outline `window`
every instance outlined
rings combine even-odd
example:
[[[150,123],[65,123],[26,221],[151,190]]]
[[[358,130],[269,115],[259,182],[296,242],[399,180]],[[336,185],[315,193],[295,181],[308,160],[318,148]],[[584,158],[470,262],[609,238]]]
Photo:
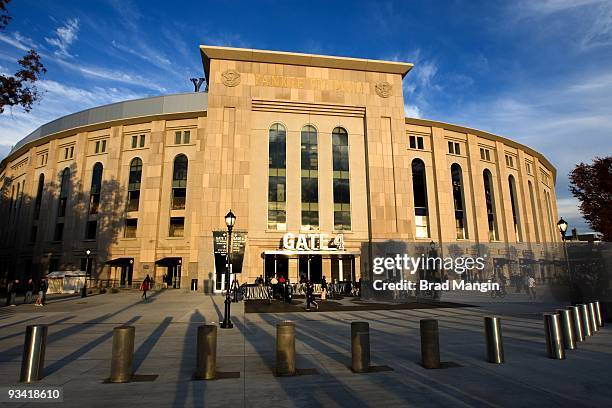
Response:
[[[416,238],[429,238],[428,219],[428,213],[427,190],[426,182],[425,165],[423,161],[419,159],[414,159],[412,162],[412,181],[414,201],[414,207],[416,234]]]
[[[64,151],[64,159],[68,159],[68,155],[69,151],[68,148],[65,148]]]
[[[451,176],[453,192],[453,196],[455,215],[456,235],[457,239],[466,239],[467,237],[465,215],[465,206],[463,194],[462,173],[461,167],[456,163],[451,166]]]
[[[96,141],[95,144],[95,153],[99,153],[100,151],[100,141]]]
[[[513,223],[517,242],[521,242],[522,234],[521,230],[519,209],[518,204],[516,192],[516,185],[514,177],[511,174],[508,178],[510,195],[513,220]]]
[[[136,238],[138,219],[134,218],[129,218],[125,220],[124,234],[124,238]]]
[[[102,140],[102,143],[101,152],[106,152],[106,146],[107,142],[106,140]]]
[[[302,229],[309,230],[317,230],[319,226],[318,201],[318,160],[317,131],[312,125],[305,125],[301,132],[301,195]]]
[[[44,185],[44,174],[40,174],[35,201],[33,219],[35,220],[39,220],[42,198],[43,191]]]
[[[531,164],[528,162],[526,162],[526,171],[528,174],[532,174]]]
[[[140,158],[135,158],[130,162],[130,167],[128,185],[128,191],[127,212],[138,211],[139,206],[140,188],[141,184],[142,168],[142,162]]]
[[[269,163],[268,186],[268,229],[286,230],[286,129],[280,124],[273,124],[269,130]]]
[[[409,138],[410,149],[415,149],[424,150],[424,144],[423,137],[419,136],[410,135]]]
[[[507,167],[514,167],[514,161],[512,156],[508,155],[506,155],[506,163]]]
[[[459,155],[461,154],[460,150],[460,146],[459,143],[449,141],[448,144],[448,149],[450,154],[454,154]]]
[[[350,194],[349,161],[349,156],[348,135],[345,129],[338,127],[333,130],[332,135],[333,176],[334,219],[334,230],[351,230]]]
[[[175,131],[175,144],[189,144],[190,142],[190,133],[189,129],[184,131]]]
[[[87,222],[86,235],[85,239],[91,240],[96,238],[97,226],[97,220],[91,220]]]
[[[184,235],[184,217],[171,217],[170,220],[169,236],[172,237],[183,237]]]
[[[54,241],[62,241],[63,237],[64,222],[60,222],[56,224],[54,234]]]
[[[133,149],[137,148],[137,140],[138,140],[137,136],[133,135],[135,136],[131,136],[131,146]]]
[[[100,140],[95,142],[95,152],[96,154],[103,153],[106,151],[106,140]]]
[[[74,150],[74,146],[71,146],[70,149],[70,153],[69,157],[72,158],[73,158]]]
[[[141,136],[140,134],[139,141],[140,139],[139,147],[143,148],[145,145],[145,136],[143,133]]]
[[[496,217],[495,210],[495,205],[492,176],[491,172],[487,168],[483,172],[485,199],[487,213],[488,225],[489,241],[497,241],[498,237]]]
[[[480,154],[481,160],[490,161],[490,149],[480,148]]]
[[[171,210],[178,210],[185,209],[187,180],[188,160],[186,156],[182,154],[175,157],[174,163],[172,187],[172,195]]]
[[[102,178],[103,170],[103,165],[99,162],[94,165],[93,169],[90,193],[89,214],[97,214],[98,212],[100,201],[100,195]]]
[[[69,168],[65,168],[62,172],[60,186],[60,191],[58,211],[58,217],[64,217],[66,213],[66,209],[69,191],[70,173]]]
[[[528,181],[528,186],[530,197],[531,208],[532,212],[533,226],[535,232],[536,242],[536,243],[540,243],[540,239],[538,225],[538,218],[537,213],[538,213],[532,185],[531,181]]]

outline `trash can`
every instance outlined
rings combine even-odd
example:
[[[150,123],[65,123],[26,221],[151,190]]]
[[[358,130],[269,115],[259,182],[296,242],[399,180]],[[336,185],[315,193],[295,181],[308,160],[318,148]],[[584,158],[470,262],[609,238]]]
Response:
[[[196,279],[192,279],[191,282],[191,291],[197,291],[198,284],[198,280]]]

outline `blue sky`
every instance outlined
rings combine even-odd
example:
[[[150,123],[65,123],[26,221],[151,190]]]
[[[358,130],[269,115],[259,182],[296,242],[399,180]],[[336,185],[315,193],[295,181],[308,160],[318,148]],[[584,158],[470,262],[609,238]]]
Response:
[[[131,1],[109,0],[70,1],[14,0],[8,6],[14,21],[0,35],[0,73],[14,73],[16,59],[32,46],[40,52],[48,72],[39,86],[45,99],[27,115],[17,108],[0,115],[0,157],[5,157],[11,145],[43,123],[68,113],[111,102],[153,95],[192,91],[190,77],[203,75],[198,47],[199,43],[382,59],[392,59],[412,62],[416,65],[404,81],[407,115],[456,123],[504,135],[541,151],[558,168],[557,187],[559,213],[581,231],[588,230],[567,187],[567,174],[576,163],[612,153],[612,1],[581,0],[497,1],[441,1],[361,2],[301,1],[267,2],[213,1]]]

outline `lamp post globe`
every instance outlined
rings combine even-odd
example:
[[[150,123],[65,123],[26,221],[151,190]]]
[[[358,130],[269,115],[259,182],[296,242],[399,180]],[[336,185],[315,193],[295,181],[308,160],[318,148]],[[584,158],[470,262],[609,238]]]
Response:
[[[566,230],[567,232],[568,227],[568,223],[562,218],[558,221],[557,226],[562,236],[563,240],[565,240]]]
[[[231,238],[233,226],[235,225],[236,217],[231,210],[225,215],[225,221],[228,231],[227,239],[226,258],[225,284],[226,296],[224,303],[224,319],[220,326],[221,328],[230,329],[234,327],[231,321],[231,312],[230,283],[230,272],[232,264],[231,252]]]

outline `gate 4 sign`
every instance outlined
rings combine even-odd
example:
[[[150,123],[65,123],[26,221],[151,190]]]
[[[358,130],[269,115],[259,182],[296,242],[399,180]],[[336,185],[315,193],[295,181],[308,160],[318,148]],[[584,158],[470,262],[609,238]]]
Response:
[[[283,237],[283,248],[287,250],[303,251],[336,250],[343,251],[345,248],[343,234],[337,234],[331,241],[327,234],[300,234],[286,233]]]

